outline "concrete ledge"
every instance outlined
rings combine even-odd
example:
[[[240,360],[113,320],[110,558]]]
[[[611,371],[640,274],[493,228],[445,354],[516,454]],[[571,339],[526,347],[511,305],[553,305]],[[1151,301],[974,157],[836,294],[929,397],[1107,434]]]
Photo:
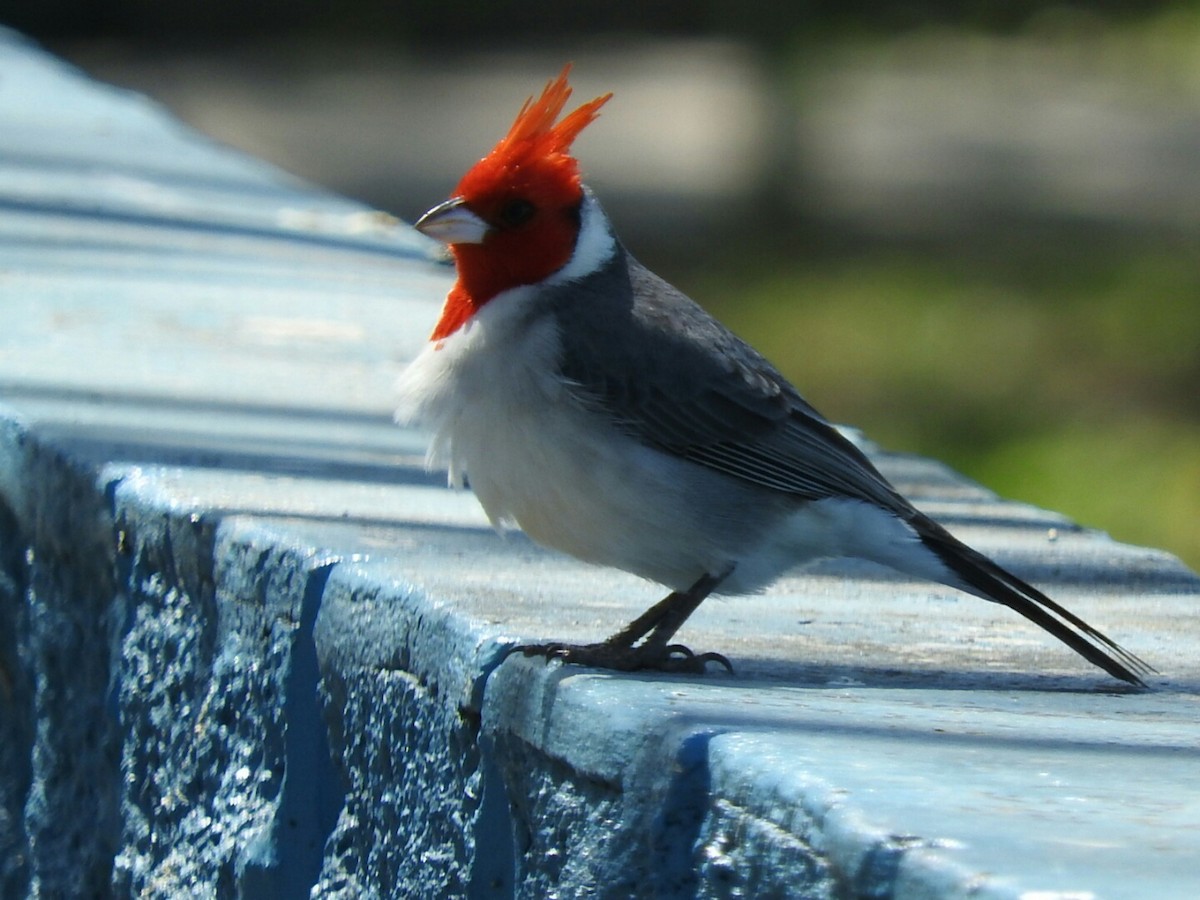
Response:
[[[861,565],[837,564],[785,579],[763,596],[705,604],[684,636],[694,647],[729,653],[736,677],[617,676],[502,656],[516,640],[602,637],[657,598],[655,587],[543,552],[520,536],[497,537],[469,495],[451,493],[421,470],[422,438],[390,424],[391,381],[425,336],[450,278],[412,230],[204,141],[143,100],[93,83],[6,32],[0,35],[0,530],[0,896],[493,897],[1189,897],[1200,893],[1195,857],[1200,776],[1198,578],[1164,552],[1123,546],[1045,511],[1003,501],[932,461],[876,453],[890,477],[951,527],[1050,591],[1163,670],[1151,693],[1128,692],[1003,610]]]

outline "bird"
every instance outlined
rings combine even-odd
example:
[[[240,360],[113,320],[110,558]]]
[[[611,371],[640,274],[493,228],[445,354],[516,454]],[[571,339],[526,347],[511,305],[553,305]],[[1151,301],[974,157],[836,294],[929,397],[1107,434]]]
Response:
[[[525,654],[607,669],[701,673],[711,663],[733,668],[720,652],[696,653],[671,639],[707,596],[757,593],[792,568],[824,558],[859,557],[1011,608],[1117,679],[1142,687],[1152,667],[1031,585],[961,541],[903,497],[853,442],[817,411],[769,361],[676,288],[644,267],[625,249],[595,194],[584,183],[571,145],[613,95],[608,92],[562,115],[571,94],[569,62],[536,98],[527,99],[506,135],[464,174],[450,197],[417,219],[416,230],[448,246],[457,276],[427,343],[399,376],[397,421],[429,430],[428,467],[445,467],[451,487],[469,485],[495,528],[521,528],[533,541],[587,562],[630,572],[670,589],[668,595],[611,637],[596,643],[551,642],[516,646]]]

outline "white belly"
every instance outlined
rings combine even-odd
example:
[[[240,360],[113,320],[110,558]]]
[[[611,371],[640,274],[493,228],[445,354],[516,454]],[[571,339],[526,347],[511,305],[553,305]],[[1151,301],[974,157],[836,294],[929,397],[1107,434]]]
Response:
[[[430,464],[447,466],[452,484],[461,485],[465,478],[495,525],[517,525],[535,541],[586,561],[616,567],[682,590],[706,573],[719,572],[734,562],[746,530],[744,521],[730,521],[728,511],[711,510],[717,486],[708,471],[654,450],[620,433],[600,413],[584,407],[557,373],[558,341],[550,319],[522,323],[523,329],[505,328],[512,315],[491,315],[494,300],[466,327],[436,347],[428,346],[401,377],[401,421],[418,421],[433,430]]]
[[[561,410],[551,416],[531,416],[509,408],[502,424],[488,416],[479,416],[456,431],[454,445],[466,467],[470,484],[491,518],[498,523],[517,525],[536,541],[590,562],[618,567],[675,586],[687,587],[708,568],[701,552],[687,534],[687,498],[674,475],[671,460],[616,433],[605,434],[600,423],[588,423],[589,414],[576,410]]]

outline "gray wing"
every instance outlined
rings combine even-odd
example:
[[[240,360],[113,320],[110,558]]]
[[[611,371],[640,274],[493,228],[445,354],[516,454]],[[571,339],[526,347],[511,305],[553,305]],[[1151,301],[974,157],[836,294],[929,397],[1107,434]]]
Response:
[[[617,425],[646,444],[748,482],[810,500],[837,496],[858,498],[889,510],[909,523],[923,545],[947,566],[947,582],[1017,611],[1114,676],[1138,686],[1153,668],[1033,587],[964,544],[901,498],[864,455],[811,407],[767,361],[684,296],[620,252],[613,264],[559,296],[553,314],[574,320],[563,331],[563,374],[575,383],[584,401],[612,416]]]
[[[813,409],[771,364],[680,292],[621,252],[605,271],[573,285],[570,299],[555,306],[555,315],[572,320],[564,335],[562,371],[586,400],[612,416],[620,428],[650,446],[760,486],[813,500],[836,496],[858,497],[908,517],[913,508],[892,488],[866,457]]]

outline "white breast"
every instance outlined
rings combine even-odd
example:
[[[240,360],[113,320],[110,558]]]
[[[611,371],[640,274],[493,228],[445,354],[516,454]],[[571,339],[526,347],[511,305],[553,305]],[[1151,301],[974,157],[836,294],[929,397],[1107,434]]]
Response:
[[[617,567],[678,589],[685,589],[703,573],[725,568],[731,560],[730,537],[699,526],[713,492],[697,480],[711,477],[697,467],[653,450],[620,433],[603,415],[584,406],[558,372],[559,341],[553,317],[528,318],[533,295],[525,288],[496,297],[456,334],[425,349],[402,376],[400,421],[421,423],[433,431],[428,463],[448,468],[451,484],[462,487],[464,474],[494,525],[517,525],[536,541],[590,562]]]

